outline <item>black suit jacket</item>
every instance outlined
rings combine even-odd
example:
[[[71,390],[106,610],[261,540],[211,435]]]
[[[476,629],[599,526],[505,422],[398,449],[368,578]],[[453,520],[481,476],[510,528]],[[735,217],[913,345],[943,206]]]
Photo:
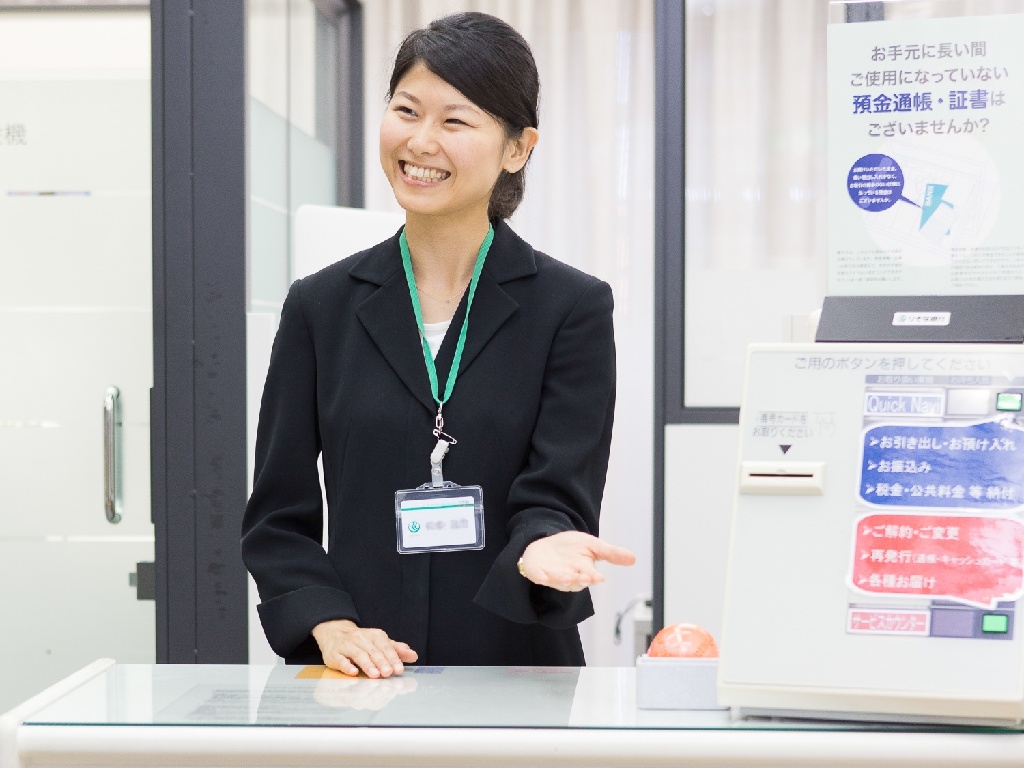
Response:
[[[476,291],[457,385],[444,408],[445,430],[459,440],[444,460],[444,479],[483,487],[487,546],[476,552],[398,554],[393,493],[428,482],[435,410],[396,236],[293,284],[284,303],[263,396],[257,440],[254,488],[243,519],[242,553],[260,592],[259,614],[272,649],[292,663],[322,663],[310,630],[321,621],[345,617],[411,644],[424,664],[515,665],[582,665],[584,660],[576,624],[594,613],[589,593],[563,593],[535,586],[519,575],[515,564],[528,544],[539,537],[574,529],[597,535],[612,427],[615,381],[611,291],[608,284],[537,252],[500,221]],[[465,297],[436,356],[442,393],[465,312]],[[322,546],[322,502],[316,462],[322,451],[328,514],[327,553]]]

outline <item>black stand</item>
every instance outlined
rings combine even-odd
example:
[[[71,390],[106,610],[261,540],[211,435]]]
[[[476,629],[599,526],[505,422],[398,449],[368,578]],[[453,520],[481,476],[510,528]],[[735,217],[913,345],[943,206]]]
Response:
[[[1024,343],[1024,295],[966,295],[962,296],[841,296],[825,298],[815,340],[819,342],[923,342]]]

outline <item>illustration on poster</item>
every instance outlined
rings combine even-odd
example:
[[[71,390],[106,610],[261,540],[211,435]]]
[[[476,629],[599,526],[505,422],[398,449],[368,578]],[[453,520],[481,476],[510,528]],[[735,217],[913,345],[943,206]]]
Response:
[[[901,246],[907,259],[919,250],[923,259],[936,248],[942,248],[933,254],[948,261],[952,248],[976,247],[986,235],[998,211],[999,190],[998,173],[985,145],[968,136],[912,135],[886,144],[882,151],[861,156],[851,166],[847,176],[847,189],[850,199],[867,219],[868,230],[875,234],[879,243],[889,247]],[[969,130],[978,135],[989,123],[968,120]],[[957,125],[941,127],[935,126],[944,133],[961,133],[966,129]],[[879,215],[892,210],[892,215]]]
[[[877,212],[889,209],[900,200],[916,206],[917,204],[903,196],[905,181],[904,175],[899,165],[893,158],[880,154],[869,154],[858,159],[851,169],[846,182],[852,201],[865,211]]]
[[[903,195],[905,179],[902,169],[893,158],[878,153],[862,156],[852,167],[848,179],[848,187],[851,198],[863,211],[876,212],[887,210],[901,200],[920,209],[919,230],[923,230],[942,206],[953,209],[953,204],[942,197],[948,190],[949,184],[925,183],[921,203],[917,203]],[[949,235],[949,226],[945,226],[945,234]]]

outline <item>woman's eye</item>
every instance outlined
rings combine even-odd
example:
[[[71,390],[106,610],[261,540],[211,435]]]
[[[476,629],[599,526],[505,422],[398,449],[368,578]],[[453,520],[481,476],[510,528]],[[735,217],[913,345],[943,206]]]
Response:
[[[414,116],[415,113],[410,107],[402,105],[396,105],[393,110],[404,115]]]
[[[468,124],[462,120],[455,118],[450,118],[444,122],[446,122],[446,124],[450,124],[464,126]]]

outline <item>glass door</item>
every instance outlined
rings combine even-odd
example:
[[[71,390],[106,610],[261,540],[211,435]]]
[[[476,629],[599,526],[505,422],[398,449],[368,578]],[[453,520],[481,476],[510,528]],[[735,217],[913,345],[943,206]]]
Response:
[[[153,560],[149,465],[149,390],[152,385],[150,24],[147,10],[13,10],[0,7],[0,330],[0,585],[0,608],[4,629],[0,634],[0,713],[98,657],[111,657],[122,663],[154,661],[154,602],[143,599],[149,578],[136,564]]]

